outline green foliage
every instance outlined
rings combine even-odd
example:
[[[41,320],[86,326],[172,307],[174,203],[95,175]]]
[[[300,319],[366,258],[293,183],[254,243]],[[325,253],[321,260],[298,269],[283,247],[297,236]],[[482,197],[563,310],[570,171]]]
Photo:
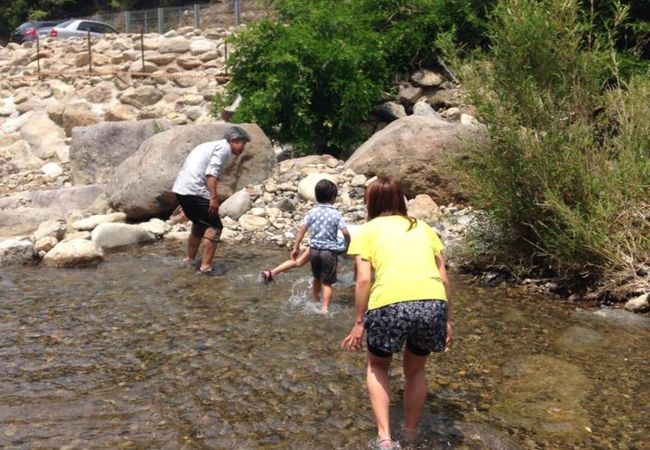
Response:
[[[251,121],[257,123],[274,139],[292,143],[303,153],[327,153],[340,154],[367,136],[363,123],[374,105],[379,102],[383,91],[389,89],[393,74],[433,59],[436,34],[442,29],[467,30],[457,36],[470,36],[474,41],[480,38],[478,22],[472,14],[469,0],[318,0],[307,2],[300,0],[279,0],[273,3],[279,15],[279,21],[266,20],[255,24],[232,40],[236,50],[229,60],[229,67],[232,78],[228,86],[227,100],[240,93],[243,100],[234,117],[236,121]],[[223,99],[219,99],[212,111],[218,116]]]
[[[488,209],[494,222],[510,240],[510,263],[525,261],[529,266],[537,264],[558,273],[576,273],[584,271],[599,275],[647,257],[650,247],[650,194],[650,127],[647,120],[647,106],[650,99],[650,82],[646,76],[631,79],[627,84],[621,78],[611,40],[597,33],[589,17],[582,15],[575,2],[563,0],[505,0],[496,7],[490,30],[492,49],[487,60],[476,61],[464,75],[483,120],[489,124],[491,139],[490,147],[474,149],[462,170],[477,206]],[[609,29],[615,29],[624,17],[619,14]]]

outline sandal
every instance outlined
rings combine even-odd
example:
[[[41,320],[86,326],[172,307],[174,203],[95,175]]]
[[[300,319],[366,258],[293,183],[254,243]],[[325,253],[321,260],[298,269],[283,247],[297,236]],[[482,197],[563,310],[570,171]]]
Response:
[[[265,270],[260,273],[259,280],[260,283],[267,284],[271,283],[273,280],[272,272],[269,270]]]
[[[382,439],[377,438],[373,443],[373,448],[379,450],[398,450],[402,448],[399,442],[393,440],[390,437]]]

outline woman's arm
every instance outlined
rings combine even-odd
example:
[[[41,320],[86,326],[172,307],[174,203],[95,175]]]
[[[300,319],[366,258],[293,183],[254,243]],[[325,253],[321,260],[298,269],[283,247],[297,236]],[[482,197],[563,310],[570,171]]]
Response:
[[[349,350],[360,348],[364,330],[363,325],[364,315],[368,308],[369,297],[372,279],[372,268],[371,263],[360,256],[356,256],[355,262],[356,266],[355,303],[355,322],[349,335],[342,341],[342,346]]]

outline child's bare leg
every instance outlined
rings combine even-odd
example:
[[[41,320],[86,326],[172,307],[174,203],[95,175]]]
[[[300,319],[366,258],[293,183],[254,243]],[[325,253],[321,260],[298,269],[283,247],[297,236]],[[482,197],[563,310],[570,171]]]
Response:
[[[320,297],[322,285],[321,281],[315,278],[313,279],[312,290],[313,300],[317,303],[320,299]]]
[[[270,271],[271,273],[271,277],[274,278],[279,274],[292,269],[295,268],[301,267],[306,264],[309,260],[310,253],[309,252],[309,248],[308,248],[302,252],[296,260],[289,259],[285,261]]]
[[[333,294],[333,290],[332,285],[327,284],[323,284],[322,289],[322,302],[321,311],[326,312],[328,311],[329,307]]]

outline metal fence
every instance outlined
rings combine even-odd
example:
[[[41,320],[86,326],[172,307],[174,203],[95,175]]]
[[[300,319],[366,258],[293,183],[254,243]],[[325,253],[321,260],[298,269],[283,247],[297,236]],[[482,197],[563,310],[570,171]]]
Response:
[[[236,26],[242,23],[242,0],[222,0],[221,2],[196,4],[176,7],[167,7],[143,10],[118,12],[114,13],[98,13],[89,18],[107,23],[122,32],[129,33],[134,33],[142,30],[146,33],[156,32],[162,34],[170,30],[186,26],[192,26],[199,29]]]

